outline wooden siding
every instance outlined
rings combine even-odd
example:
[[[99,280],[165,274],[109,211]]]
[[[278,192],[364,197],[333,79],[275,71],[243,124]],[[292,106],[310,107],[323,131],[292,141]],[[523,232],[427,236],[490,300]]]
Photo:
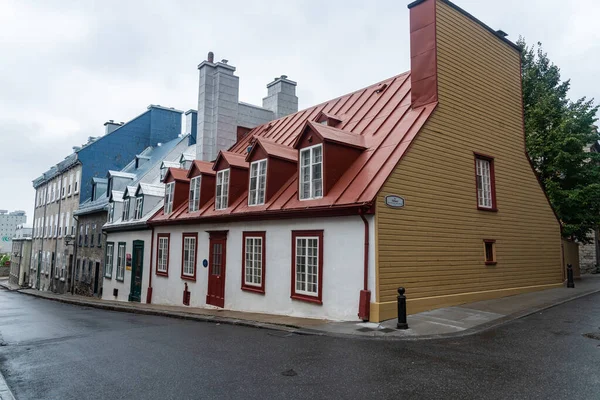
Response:
[[[558,286],[563,280],[560,227],[532,170],[524,152],[520,76],[520,54],[483,27],[446,4],[437,1],[438,87],[440,103],[379,193],[376,206],[376,272],[377,286],[376,301],[371,308],[372,320],[378,321],[396,317],[397,287],[406,287],[409,313]],[[494,156],[498,212],[477,210],[474,152]],[[484,265],[484,239],[496,239],[497,265],[489,266]],[[407,202],[403,209],[393,209],[385,206],[384,197],[391,194],[403,196]]]

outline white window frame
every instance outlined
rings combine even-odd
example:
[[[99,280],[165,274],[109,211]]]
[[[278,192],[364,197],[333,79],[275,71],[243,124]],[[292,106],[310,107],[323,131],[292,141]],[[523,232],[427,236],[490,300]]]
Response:
[[[164,273],[168,273],[168,268],[169,246],[169,237],[162,236],[158,237],[158,241],[157,264],[157,272]]]
[[[75,181],[74,186],[75,184],[74,190],[74,194],[75,194],[79,193],[80,187],[79,180],[80,182],[80,174],[81,173],[77,172],[75,177]]]
[[[491,174],[492,168],[492,161],[484,158],[476,157],[476,170],[477,192],[478,207],[488,209],[493,209],[494,205],[493,199],[492,178]]]
[[[322,198],[324,189],[323,186],[323,148],[322,144],[317,144],[300,150],[299,159],[299,200],[310,200]],[[313,162],[314,153],[316,148],[319,148],[321,153],[321,157],[319,162]],[[313,166],[320,165],[320,179],[315,178],[314,175],[315,170]],[[308,152],[309,156],[309,161],[307,165],[303,164],[303,154]],[[309,178],[308,182],[305,180],[303,172],[306,167],[309,171]],[[308,183],[309,194],[305,196],[303,189],[304,183]],[[320,182],[320,194],[317,194],[318,188],[315,182],[319,180]]]
[[[263,238],[259,236],[246,236],[245,239],[244,270],[244,284],[248,286],[258,287],[262,287],[262,281],[264,277],[262,276],[263,266],[263,247],[264,245]],[[250,275],[251,281],[247,280]],[[258,248],[258,252],[254,251]],[[254,281],[258,278],[258,282]]]
[[[200,195],[201,175],[195,177],[190,180],[190,188],[188,206],[188,212],[194,212],[199,210]]]
[[[129,220],[130,206],[130,199],[129,197],[125,199],[124,199],[123,203],[122,220],[122,221],[126,221]]]
[[[124,281],[124,275],[126,259],[126,245],[122,243],[118,244],[117,258],[117,262],[116,279],[120,281]]]
[[[263,205],[265,202],[266,192],[267,158],[255,161],[250,164],[249,180],[248,203],[249,206]],[[264,165],[264,169],[260,168]]]
[[[175,182],[171,182],[166,184],[165,189],[164,211],[165,216],[166,215],[170,214],[173,210],[173,204],[174,188]]]
[[[294,260],[294,274],[295,293],[307,296],[315,297],[319,297],[319,274],[321,266],[319,263],[319,248],[321,244],[318,236],[297,236],[296,238]],[[315,284],[316,291],[314,292],[307,290],[309,285],[308,278],[308,270],[309,262],[308,246],[309,240],[316,240],[317,246],[315,249],[315,254],[313,256],[316,260]],[[301,255],[304,259],[304,280],[300,281],[298,278],[298,259]],[[300,254],[300,242],[306,241],[306,250],[304,255]],[[299,289],[298,284],[304,282],[306,289]]]
[[[113,265],[114,259],[114,242],[110,242],[106,244],[105,263],[105,277],[110,278],[112,278]]]
[[[109,204],[108,217],[108,221],[109,223],[113,223],[114,221],[115,203],[114,202],[110,202]]]
[[[230,169],[228,168],[217,172],[216,188],[215,197],[215,210],[221,210],[228,208],[228,199],[230,176]]]
[[[188,277],[195,277],[196,251],[196,244],[197,238],[194,236],[183,236],[183,252],[182,257],[183,261],[182,270],[182,275]]]
[[[72,173],[70,174],[69,175],[69,179],[68,192],[68,196],[70,196],[72,195],[73,185],[74,177]]]
[[[143,216],[143,196],[140,196],[136,197],[136,200],[134,212],[134,219],[136,219],[137,220],[142,218]]]

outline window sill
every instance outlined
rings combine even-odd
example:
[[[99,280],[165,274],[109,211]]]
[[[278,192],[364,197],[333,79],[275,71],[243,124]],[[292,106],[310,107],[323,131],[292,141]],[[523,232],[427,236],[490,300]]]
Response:
[[[64,282],[65,280],[65,278],[63,277],[59,279],[61,280],[60,281]]]
[[[120,282],[124,282],[124,278],[118,279],[120,278],[116,278],[116,281]]]
[[[490,266],[495,266],[497,263],[497,261],[487,261],[486,260],[485,265]]]
[[[112,276],[109,276],[105,275],[104,278],[107,279],[112,279]]]
[[[156,275],[159,276],[168,278],[169,274],[168,276],[168,271],[164,272],[158,271],[156,271]]]
[[[194,276],[181,275],[181,279],[184,280],[191,281],[195,282],[196,281],[196,277]]]
[[[262,287],[258,287],[246,285],[242,285],[241,288],[241,290],[258,294],[260,294],[264,295],[265,293],[265,289]]]
[[[297,300],[316,304],[323,305],[322,300],[317,297],[308,296],[306,295],[296,294],[292,294],[290,297],[295,300]]]
[[[481,211],[492,212],[497,212],[498,210],[497,208],[493,207],[494,208],[490,208],[482,207],[478,206],[477,209]]]

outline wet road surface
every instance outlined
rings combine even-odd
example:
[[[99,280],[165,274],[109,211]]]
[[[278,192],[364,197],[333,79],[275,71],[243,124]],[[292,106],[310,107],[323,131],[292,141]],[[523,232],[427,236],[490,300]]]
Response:
[[[376,341],[293,335],[251,328],[114,312],[69,305],[29,296],[0,288],[0,370],[17,399],[241,399],[487,399],[600,399],[600,294],[585,297],[480,334],[466,337],[431,341]]]

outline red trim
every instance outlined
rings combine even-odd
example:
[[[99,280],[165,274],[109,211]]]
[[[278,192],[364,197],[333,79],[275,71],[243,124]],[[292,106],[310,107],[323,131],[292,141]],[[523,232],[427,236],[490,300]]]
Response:
[[[198,237],[198,233],[184,232],[182,235],[182,240],[181,273],[181,279],[186,280],[192,281],[196,281],[197,269],[197,259]],[[184,268],[184,254],[185,238],[190,237],[195,238],[194,255],[194,271],[193,276],[185,275],[183,274]]]
[[[494,239],[484,239],[483,241],[484,243],[484,249],[485,265],[496,265],[497,263],[496,256],[495,252],[496,252],[495,246],[496,240]],[[485,244],[489,243],[493,244],[492,245],[492,256],[493,260],[491,260],[491,261],[487,259],[487,249],[485,248]]]
[[[477,209],[483,211],[498,212],[497,203],[496,193],[495,176],[495,166],[494,157],[480,153],[474,152],[475,183],[475,190]],[[477,160],[479,159],[484,160],[490,162],[490,178],[492,201],[492,207],[488,208],[479,206],[478,190],[477,185]]]
[[[161,233],[157,234],[157,239],[156,244],[157,242],[156,255],[156,275],[159,276],[168,277],[169,268],[170,252],[170,233]],[[160,239],[163,238],[167,238],[168,243],[167,250],[167,265],[166,272],[159,271],[158,268],[159,262],[159,258],[158,254],[160,245]]]
[[[308,230],[304,231],[292,231],[292,242],[291,265],[291,298],[294,299],[318,304],[322,304],[323,267],[323,230]],[[297,237],[317,237],[319,241],[318,254],[318,285],[317,289],[318,291],[317,296],[313,296],[297,293],[296,292],[296,267],[295,269],[296,241]]]
[[[266,231],[243,232],[242,239],[242,266],[241,289],[247,291],[263,294],[265,293],[265,287],[266,253]],[[262,240],[262,263],[261,282],[261,286],[256,286],[250,285],[245,283],[245,269],[246,237],[260,237]]]

